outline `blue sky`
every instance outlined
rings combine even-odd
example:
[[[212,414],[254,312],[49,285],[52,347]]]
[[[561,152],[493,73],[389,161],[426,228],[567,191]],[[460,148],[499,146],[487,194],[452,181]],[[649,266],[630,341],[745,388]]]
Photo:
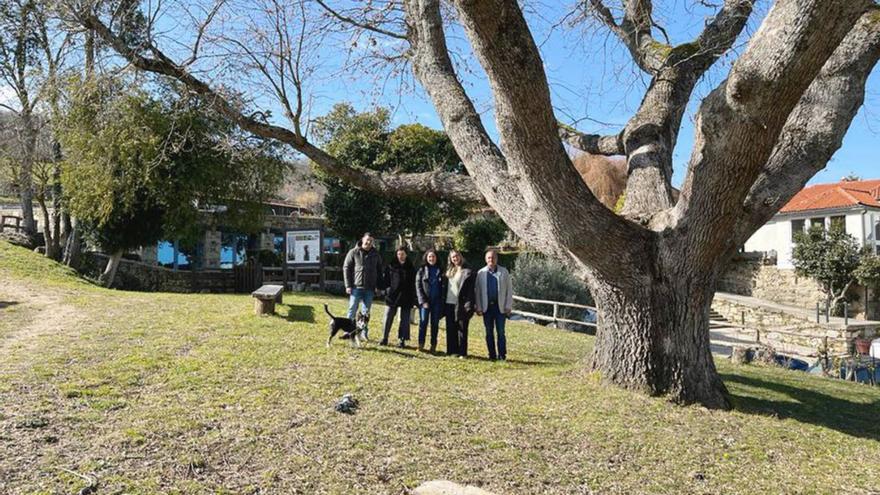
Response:
[[[558,118],[568,122],[576,122],[579,129],[593,133],[617,133],[637,107],[649,80],[633,67],[628,54],[605,28],[595,23],[573,28],[553,27],[571,10],[569,1],[526,1],[531,29],[542,50]],[[320,81],[312,113],[317,117],[335,102],[347,99],[362,111],[378,104],[393,108],[394,124],[419,122],[431,127],[441,127],[437,114],[420,89],[400,91],[396,83],[385,84],[380,91],[372,79],[360,74]],[[880,167],[877,163],[877,141],[880,128],[880,76],[875,69],[869,80],[866,103],[855,119],[842,147],[824,169],[810,183],[835,181],[852,172],[865,178],[880,177]],[[689,41],[701,31],[703,24],[715,11],[692,0],[657,0],[654,17],[666,30],[673,44]],[[682,127],[678,144],[674,152],[675,172],[674,182],[679,185],[684,176],[693,141],[692,119],[702,98],[724,78],[737,54],[733,53],[718,61],[697,88]],[[491,96],[477,64],[471,59],[468,66],[472,72],[465,78],[466,86],[483,115],[485,124],[494,135]],[[759,0],[758,6],[736,48],[741,51],[749,33],[755,32],[770,3]],[[467,60],[469,53],[461,32],[453,29],[450,35],[453,47]]]

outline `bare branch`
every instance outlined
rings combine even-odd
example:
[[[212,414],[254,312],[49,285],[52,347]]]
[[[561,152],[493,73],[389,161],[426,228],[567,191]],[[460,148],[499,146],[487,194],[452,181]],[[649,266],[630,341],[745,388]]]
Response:
[[[386,36],[402,40],[408,40],[407,36],[404,34],[397,33],[384,29],[362,22],[360,22],[331,8],[322,0],[315,0],[323,9],[334,17],[343,22],[362,29]]]
[[[661,68],[665,60],[665,55],[672,48],[668,45],[655,40],[650,31],[655,24],[651,16],[652,6],[651,0],[624,0],[624,19],[618,24],[611,11],[599,0],[590,0],[590,5],[599,17],[620,40],[630,52],[636,64],[647,73],[655,73]]]
[[[184,68],[176,64],[157,47],[151,44],[146,48],[154,54],[154,58],[145,57],[130,47],[91,12],[80,12],[80,22],[86,27],[93,30],[122,56],[137,68],[173,78],[183,83],[191,90],[203,97],[221,113],[245,130],[263,138],[276,140],[289,145],[309,158],[322,170],[353,185],[373,192],[406,196],[449,198],[478,203],[483,198],[468,177],[440,171],[421,173],[411,173],[391,174],[351,167],[341,163],[332,156],[308,142],[305,138],[288,129],[257,119],[255,115],[245,115],[242,110],[205,82],[194,76]]]
[[[207,29],[219,11],[226,2],[226,0],[218,0],[208,13],[204,21],[198,24],[196,39],[192,48],[190,57],[181,63],[181,66],[185,67],[190,65],[198,59],[201,43]]]

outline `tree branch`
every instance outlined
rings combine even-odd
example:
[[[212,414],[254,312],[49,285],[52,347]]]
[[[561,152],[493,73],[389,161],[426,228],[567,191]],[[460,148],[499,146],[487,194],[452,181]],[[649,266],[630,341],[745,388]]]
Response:
[[[819,171],[824,168],[832,156],[840,147],[851,122],[864,102],[866,81],[880,58],[880,23],[875,22],[880,9],[874,8],[865,14],[832,55],[789,117],[768,162],[743,202],[744,213],[737,224],[736,243],[741,246],[758,228],[769,220]]]
[[[649,241],[649,233],[609,211],[591,192],[573,166],[558,136],[558,123],[552,109],[549,87],[540,54],[516,0],[483,0],[479,1],[455,0],[455,5],[462,25],[472,45],[475,54],[486,73],[495,98],[495,117],[510,174],[517,180],[520,192],[530,207],[541,212],[548,223],[543,228],[561,251],[585,261],[595,270],[609,274],[620,269],[620,257],[633,253],[632,247]],[[644,261],[634,256],[627,261],[635,266]],[[602,246],[587,239],[603,238]],[[610,252],[618,253],[615,257],[609,256]]]
[[[483,198],[469,177],[440,171],[422,173],[390,174],[346,166],[327,153],[311,144],[303,137],[288,129],[246,115],[221,94],[180,66],[176,64],[154,45],[147,46],[155,58],[144,57],[130,47],[91,12],[79,12],[79,20],[87,28],[93,30],[122,56],[138,69],[171,77],[185,84],[188,88],[206,99],[221,113],[245,130],[263,138],[273,139],[289,145],[309,158],[322,170],[353,185],[373,192],[397,195],[456,199],[471,202],[480,202]]]
[[[624,154],[624,149],[622,144],[620,135],[611,135],[605,136],[593,134],[585,134],[563,123],[559,123],[559,137],[571,146],[581,151],[592,154],[610,156]]]
[[[617,36],[630,52],[636,64],[647,73],[654,73],[662,67],[665,58],[664,53],[671,48],[668,44],[661,43],[652,36],[651,29],[655,24],[651,16],[652,6],[651,0],[624,0],[624,19],[618,24],[610,10],[603,4],[602,0],[589,0],[592,8],[598,15],[601,21]]]
[[[751,12],[755,0],[726,0],[721,10],[705,28],[696,41],[669,48],[662,65],[655,74],[637,112],[627,124],[621,134],[621,142],[628,159],[628,177],[625,202],[621,214],[647,223],[659,212],[670,208],[673,204],[673,189],[671,183],[673,173],[672,152],[676,143],[683,116],[696,84],[717,59],[730,48],[744,27]]]
[[[731,71],[729,78],[705,99],[697,118],[695,145],[687,178],[678,203],[671,215],[678,233],[687,237],[693,263],[709,266],[730,250],[731,234],[741,213],[742,202],[767,162],[789,115],[829,58],[862,15],[874,3],[868,0],[852,0],[845,2],[830,0],[778,0],[761,27]]]
[[[350,17],[346,16],[331,8],[322,0],[315,0],[323,9],[334,17],[343,22],[362,29],[386,36],[402,40],[409,40],[406,35],[387,30],[362,22],[360,22]]]

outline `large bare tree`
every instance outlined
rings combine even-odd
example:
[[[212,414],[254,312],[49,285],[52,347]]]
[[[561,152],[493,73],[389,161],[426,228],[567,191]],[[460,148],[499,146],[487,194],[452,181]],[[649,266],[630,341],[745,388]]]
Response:
[[[351,2],[260,0],[253,11],[267,16],[250,30],[234,30],[241,22],[210,30],[211,22],[219,23],[232,0],[201,7],[202,17],[187,37],[175,32],[177,40],[190,39],[191,55],[161,47],[153,36],[135,45],[89,9],[79,9],[81,21],[137,68],[176,79],[208,99],[245,130],[286,143],[326,171],[368,190],[397,195],[445,196],[488,203],[530,245],[569,263],[587,282],[599,307],[599,329],[590,365],[607,383],[721,409],[730,405],[710,352],[708,318],[716,280],[734,251],[829,161],[862,103],[866,79],[880,56],[880,12],[871,0],[776,0],[727,73],[726,78],[702,100],[695,117],[695,141],[681,193],[672,194],[672,155],[684,113],[699,80],[743,35],[756,0],[724,0],[697,38],[675,45],[654,36],[665,33],[653,17],[651,0],[583,1],[579,7],[602,22],[621,42],[650,81],[638,110],[616,135],[585,134],[558,123],[542,58],[521,2],[511,0],[417,0],[367,1],[351,9]],[[444,127],[469,172],[469,178],[437,172],[421,174],[383,174],[351,167],[311,144],[304,129],[304,61],[322,46],[314,41],[332,22],[371,42],[381,37],[402,48],[401,56],[376,57],[392,64],[405,60],[434,105]],[[284,127],[254,111],[215,74],[194,63],[210,43],[230,50],[265,82],[257,88],[278,99],[290,124]],[[580,178],[563,143],[590,153],[627,157],[626,201],[620,215],[603,206]],[[450,49],[449,24],[455,22],[463,31],[491,89],[499,143],[493,140],[463,85]]]

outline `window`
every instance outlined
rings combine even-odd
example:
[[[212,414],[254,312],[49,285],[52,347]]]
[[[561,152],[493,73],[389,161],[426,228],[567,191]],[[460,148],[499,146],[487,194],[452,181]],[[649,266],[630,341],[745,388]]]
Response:
[[[810,229],[817,228],[819,228],[823,230],[825,229],[825,219],[823,218],[811,218],[810,221]]]
[[[798,235],[804,232],[805,224],[805,220],[801,219],[797,220],[791,220],[791,241],[796,242]]]
[[[835,216],[830,218],[830,226],[831,230],[835,231],[846,232],[846,216]]]

